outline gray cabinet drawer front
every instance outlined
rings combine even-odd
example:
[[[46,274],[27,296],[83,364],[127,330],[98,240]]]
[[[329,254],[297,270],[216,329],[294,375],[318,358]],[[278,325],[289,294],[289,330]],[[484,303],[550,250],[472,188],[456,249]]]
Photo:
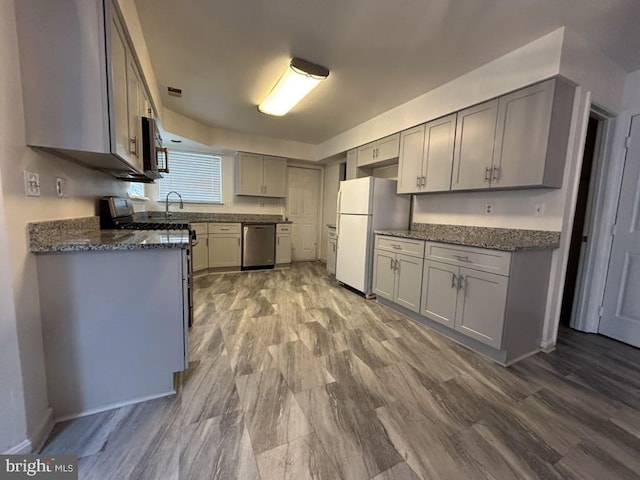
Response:
[[[447,244],[430,242],[426,242],[425,253],[425,258],[432,260],[445,262],[451,264],[457,265],[497,274],[508,276],[511,258],[511,254],[508,252]]]
[[[276,233],[279,234],[291,234],[292,230],[292,225],[290,224],[277,224],[276,229]]]
[[[218,234],[216,233],[225,234],[234,233],[241,234],[241,223],[208,223],[208,232],[211,234]]]
[[[416,240],[386,236],[378,236],[376,238],[375,248],[382,250],[414,256],[423,258],[424,254],[424,248],[425,242],[420,240]]]

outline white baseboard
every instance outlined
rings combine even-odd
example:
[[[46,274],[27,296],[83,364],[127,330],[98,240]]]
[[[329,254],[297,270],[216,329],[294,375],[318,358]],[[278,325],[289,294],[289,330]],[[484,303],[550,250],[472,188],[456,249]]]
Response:
[[[541,346],[541,350],[545,353],[550,353],[555,350],[556,345],[555,342],[549,341],[547,342],[543,342]]]
[[[27,454],[31,453],[31,442],[29,439],[25,439],[25,440],[3,453],[7,455],[16,455]]]
[[[125,402],[116,403],[93,409],[88,410],[55,418],[55,423],[59,423],[65,421],[83,417],[115,409],[134,404],[156,399],[176,394],[175,389],[167,392],[150,396],[136,398]]]
[[[48,408],[45,416],[38,428],[24,440],[4,453],[9,455],[16,454],[27,454],[36,453],[40,451],[51,432],[54,426],[52,409]]]

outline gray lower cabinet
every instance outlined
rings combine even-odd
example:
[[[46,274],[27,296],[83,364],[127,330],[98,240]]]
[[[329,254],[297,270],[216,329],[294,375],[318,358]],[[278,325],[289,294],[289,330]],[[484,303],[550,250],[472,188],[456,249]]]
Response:
[[[374,293],[417,313],[420,308],[421,279],[423,259],[408,255],[389,252],[378,248],[375,252],[374,263]]]
[[[545,314],[548,283],[552,254],[551,250],[510,252],[377,235],[374,262],[373,290],[380,298],[404,307],[403,311],[413,318],[490,356],[502,364],[510,364],[539,350]]]
[[[336,228],[329,228],[328,231],[327,254],[327,269],[328,273],[335,275],[336,267],[337,243]]]
[[[502,347],[508,281],[508,277],[465,268],[461,268],[458,277],[458,294],[454,329],[492,347],[498,349]]]
[[[192,248],[192,267],[194,272],[202,271],[207,269],[209,265],[208,238],[208,234],[207,223],[195,223],[190,226],[195,230],[197,242]]]
[[[241,267],[241,224],[237,223],[210,223],[208,226],[208,254],[209,268],[234,267]]]
[[[423,278],[421,314],[427,317],[497,349],[501,349],[508,277],[429,260],[425,260]]]
[[[292,229],[291,224],[276,224],[276,258],[275,262],[277,266],[285,266],[291,263],[292,259],[291,239]]]

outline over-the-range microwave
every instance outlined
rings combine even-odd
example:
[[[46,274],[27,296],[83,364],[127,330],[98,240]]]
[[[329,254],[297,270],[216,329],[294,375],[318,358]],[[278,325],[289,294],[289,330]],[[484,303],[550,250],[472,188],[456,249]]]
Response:
[[[142,141],[143,167],[145,175],[153,179],[162,178],[161,173],[169,173],[169,163],[168,149],[162,146],[162,138],[159,132],[156,121],[152,118],[146,117],[142,117]]]

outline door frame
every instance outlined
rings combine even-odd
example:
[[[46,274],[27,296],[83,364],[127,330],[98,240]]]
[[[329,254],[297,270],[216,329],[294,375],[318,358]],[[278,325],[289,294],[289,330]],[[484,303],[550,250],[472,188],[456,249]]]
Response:
[[[591,113],[603,122],[600,143],[596,147],[596,174],[593,180],[594,193],[592,209],[592,222],[587,234],[592,240],[589,244],[584,260],[582,279],[576,289],[576,295],[570,326],[578,330],[594,333],[598,332],[613,243],[613,227],[616,220],[626,154],[626,140],[634,113],[626,112],[615,117],[599,107],[592,105]]]
[[[323,209],[324,207],[323,202],[324,198],[324,166],[318,165],[312,165],[299,161],[293,161],[289,160],[287,163],[287,180],[288,176],[289,168],[297,168],[313,170],[318,170],[320,173],[320,181],[318,195],[318,217],[316,220],[316,247],[315,262],[320,258],[321,247],[322,231],[321,226],[324,213]],[[288,218],[289,201],[288,194],[284,205],[285,217]]]

